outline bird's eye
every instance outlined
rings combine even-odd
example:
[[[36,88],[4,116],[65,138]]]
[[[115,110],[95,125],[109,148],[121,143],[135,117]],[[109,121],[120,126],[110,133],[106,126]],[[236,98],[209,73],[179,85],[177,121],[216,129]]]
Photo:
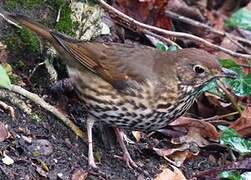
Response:
[[[203,66],[199,65],[196,65],[193,67],[193,71],[198,74],[201,74],[205,72],[205,70]]]

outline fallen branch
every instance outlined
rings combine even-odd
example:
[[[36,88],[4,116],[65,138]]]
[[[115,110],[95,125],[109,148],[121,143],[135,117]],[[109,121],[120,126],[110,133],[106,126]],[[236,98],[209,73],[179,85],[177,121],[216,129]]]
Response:
[[[218,30],[212,27],[200,22],[178,14],[168,10],[166,10],[165,13],[168,17],[184,22],[197,27],[206,29],[213,33],[223,36],[227,37],[227,36],[231,38],[248,44],[251,45],[251,41],[247,39],[245,39],[241,37],[236,36],[229,33]]]
[[[87,142],[87,137],[85,133],[78,127],[68,118],[61,112],[58,109],[44,101],[44,100],[37,95],[30,92],[26,90],[19,86],[15,85],[11,85],[11,91],[12,91],[25,97],[29,99],[35,103],[35,104],[39,105],[56,116],[60,120],[67,126],[79,137],[85,142]]]
[[[220,173],[224,171],[242,170],[250,171],[251,169],[251,158],[246,158],[246,159],[234,162],[229,163],[222,166],[217,167],[200,172],[194,174],[193,177],[197,177],[199,180],[201,176],[202,177],[206,179],[208,178],[211,179],[215,179],[219,174]]]
[[[20,98],[18,94],[9,91],[4,89],[0,89],[0,99],[4,101],[6,101],[19,108],[20,110],[29,115],[31,115],[32,111],[30,107],[25,103],[23,99]]]
[[[228,49],[222,47],[218,45],[216,45],[197,36],[185,33],[180,32],[176,32],[170,31],[153,26],[142,23],[126,15],[115,8],[106,3],[105,1],[101,0],[97,0],[103,8],[107,10],[110,14],[112,18],[120,24],[125,25],[123,26],[129,27],[133,30],[137,32],[143,32],[146,30],[153,31],[153,32],[161,34],[161,35],[174,37],[181,38],[185,38],[193,40],[201,43],[207,46],[217,50],[220,50],[226,53],[236,57],[240,57],[244,58],[251,59],[251,55],[239,53],[237,53]]]

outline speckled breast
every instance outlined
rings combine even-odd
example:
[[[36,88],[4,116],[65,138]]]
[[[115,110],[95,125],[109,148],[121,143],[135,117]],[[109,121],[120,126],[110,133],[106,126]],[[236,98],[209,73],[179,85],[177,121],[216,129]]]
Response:
[[[149,95],[149,90],[150,86],[144,86],[143,90],[139,93],[127,94],[121,93],[114,89],[111,85],[100,78],[91,73],[87,71],[83,73],[68,68],[69,74],[72,79],[80,98],[85,102],[89,115],[93,117],[94,119],[102,121],[110,125],[115,127],[128,128],[135,130],[139,130],[148,131],[159,129],[165,126],[183,114],[191,106],[195,99],[188,96],[178,98],[176,103],[165,106],[158,106],[159,102],[158,101],[152,102],[151,93]]]

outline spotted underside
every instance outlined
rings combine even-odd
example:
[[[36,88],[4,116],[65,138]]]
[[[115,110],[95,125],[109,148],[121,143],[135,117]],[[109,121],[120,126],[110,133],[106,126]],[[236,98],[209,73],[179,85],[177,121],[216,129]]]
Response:
[[[80,72],[75,69],[68,68],[68,72],[74,83],[78,93],[81,94],[80,98],[85,102],[89,115],[93,117],[96,120],[101,121],[111,126],[123,128],[128,128],[136,130],[150,131],[162,128],[186,112],[190,107],[194,101],[195,98],[192,94],[193,88],[186,88],[187,93],[192,95],[184,94],[177,99],[176,89],[172,87],[167,87],[166,92],[162,92],[158,95],[154,92],[154,88],[150,82],[146,83],[141,90],[131,91],[130,95],[127,95],[116,90],[108,83],[99,78],[93,78],[95,75],[90,72]],[[171,95],[173,92],[173,99]]]

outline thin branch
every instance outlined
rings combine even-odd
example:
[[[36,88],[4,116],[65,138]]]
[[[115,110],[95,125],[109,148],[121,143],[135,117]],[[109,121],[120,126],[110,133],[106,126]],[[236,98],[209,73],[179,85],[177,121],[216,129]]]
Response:
[[[35,103],[35,104],[39,105],[56,116],[60,120],[67,126],[79,137],[85,142],[87,142],[87,137],[85,133],[78,127],[68,118],[61,112],[58,109],[44,101],[44,100],[37,95],[30,92],[26,90],[19,86],[15,85],[11,85],[11,91],[12,91],[25,97],[29,99]]]
[[[7,112],[11,115],[12,120],[16,119],[15,118],[15,112],[14,108],[8,105],[4,102],[0,101],[0,108]]]
[[[218,87],[223,91],[229,100],[238,112],[241,113],[242,111],[241,107],[240,106],[236,100],[235,95],[234,97],[233,93],[229,92],[228,89],[227,89],[222,81],[218,80],[217,83]]]
[[[197,21],[178,14],[168,10],[167,11],[166,9],[165,14],[171,18],[173,18],[180,21],[190,24],[197,27],[203,28],[209,30],[209,31],[222,36],[226,36],[227,38],[227,36],[233,39],[237,40],[241,42],[247,43],[247,44],[251,45],[251,41],[247,39],[245,39],[241,37],[236,36],[229,33],[218,30],[214,28],[203,23]]]
[[[228,49],[222,47],[218,45],[212,44],[211,42],[204,40],[204,39],[197,36],[185,33],[179,32],[175,32],[166,30],[156,27],[142,23],[128,16],[111,6],[106,3],[105,1],[101,0],[97,0],[103,8],[107,10],[110,13],[111,17],[115,19],[119,23],[125,26],[129,27],[138,32],[142,32],[145,30],[144,29],[158,33],[165,36],[170,36],[180,38],[185,38],[193,40],[201,43],[207,46],[215,49],[220,50],[226,53],[236,57],[240,57],[244,58],[251,59],[251,55],[238,53],[232,51]]]
[[[5,15],[0,12],[0,16],[7,22],[12,25],[16,26],[17,28],[22,29],[22,26],[21,26],[14,22],[8,19],[4,16]],[[0,10],[1,10],[1,9],[0,8]]]
[[[209,118],[203,119],[204,121],[208,122],[211,121],[209,122],[216,120],[224,118],[231,116],[233,116],[241,113],[237,111],[238,112],[232,112],[227,114],[214,116]]]
[[[178,49],[182,49],[178,44],[172,41],[171,40],[164,37],[151,32],[151,31],[146,30],[142,31],[145,33],[143,34],[146,34],[156,38],[162,41],[167,43],[169,45],[173,45],[177,47]]]

